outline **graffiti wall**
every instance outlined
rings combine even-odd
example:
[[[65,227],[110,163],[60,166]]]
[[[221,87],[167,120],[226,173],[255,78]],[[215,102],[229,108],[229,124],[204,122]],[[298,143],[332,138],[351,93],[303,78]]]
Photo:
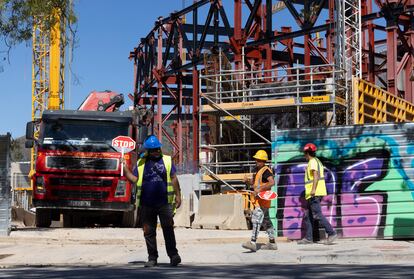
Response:
[[[318,146],[317,156],[323,164],[325,169],[325,177],[328,193],[323,199],[322,206],[323,213],[341,236],[348,238],[360,237],[367,238],[414,238],[414,123],[401,124],[360,125],[313,129],[279,130],[273,131],[272,156],[274,167],[277,174],[277,190],[279,197],[270,216],[275,217],[274,222],[278,230],[278,235],[294,239],[302,238],[304,234],[304,225],[302,221],[306,203],[304,197],[304,174],[307,163],[301,150],[306,143],[313,142]]]

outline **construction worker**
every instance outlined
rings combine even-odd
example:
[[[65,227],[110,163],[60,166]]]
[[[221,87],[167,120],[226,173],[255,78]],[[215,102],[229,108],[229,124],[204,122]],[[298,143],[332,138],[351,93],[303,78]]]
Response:
[[[244,181],[249,187],[253,186],[256,202],[256,206],[252,213],[251,219],[252,227],[252,232],[251,241],[242,244],[243,248],[250,250],[254,252],[257,251],[257,246],[256,242],[262,224],[269,238],[269,243],[268,243],[260,249],[277,250],[277,245],[275,241],[275,233],[269,214],[269,209],[271,205],[271,201],[262,199],[257,196],[260,192],[271,190],[275,183],[272,170],[266,165],[268,158],[266,151],[259,149],[253,157],[256,162],[256,173],[250,178],[245,177]]]
[[[307,202],[307,208],[305,212],[304,218],[306,229],[305,237],[297,243],[299,244],[313,244],[313,221],[318,220],[325,230],[328,236],[326,244],[332,244],[337,238],[337,234],[332,227],[326,218],[322,213],[320,204],[322,197],[327,195],[327,193],[324,176],[324,167],[320,160],[316,156],[316,152],[317,148],[315,144],[309,143],[304,146],[303,152],[305,157],[308,162],[305,174],[305,198]]]
[[[147,267],[152,267],[157,265],[158,254],[156,240],[157,216],[159,218],[163,232],[167,253],[170,258],[170,262],[171,266],[176,266],[182,261],[176,248],[176,241],[174,232],[173,215],[174,207],[179,208],[181,204],[181,199],[180,186],[176,174],[176,169],[172,162],[172,157],[162,154],[161,148],[162,145],[154,135],[150,135],[144,142],[143,146],[147,152],[137,161],[137,165],[131,173],[130,169],[123,163],[126,178],[137,185],[136,200],[136,206],[140,208],[140,215],[142,222],[144,235],[148,253],[148,260],[144,266]]]

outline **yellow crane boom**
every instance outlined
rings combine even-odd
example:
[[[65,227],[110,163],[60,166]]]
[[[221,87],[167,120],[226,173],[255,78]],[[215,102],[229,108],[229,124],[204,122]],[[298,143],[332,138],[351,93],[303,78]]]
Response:
[[[32,121],[35,122],[41,118],[42,114],[45,109],[61,110],[64,109],[64,73],[65,65],[66,25],[64,20],[62,20],[61,11],[56,9],[52,16],[55,17],[53,26],[49,30],[44,21],[44,16],[38,16],[34,18],[32,41],[33,58],[32,59]],[[29,176],[34,173],[34,167],[36,152],[33,146],[31,153],[31,170]],[[35,130],[35,138],[38,138],[39,131],[38,126]]]

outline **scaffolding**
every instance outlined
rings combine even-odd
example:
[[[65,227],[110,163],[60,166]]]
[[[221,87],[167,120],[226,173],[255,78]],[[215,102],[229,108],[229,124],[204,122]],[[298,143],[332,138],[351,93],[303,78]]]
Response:
[[[271,65],[254,70],[246,71],[244,49],[242,47],[241,64],[234,70],[223,69],[221,62],[226,55],[220,52],[219,71],[212,74],[208,71],[199,75],[200,104],[207,103],[201,106],[199,123],[200,163],[204,183],[208,185],[216,185],[215,192],[230,188],[244,187],[243,177],[252,172],[255,165],[251,158],[257,149],[271,150],[271,127],[292,128],[330,126],[350,124],[353,118],[352,81],[353,76],[360,78],[362,74],[362,41],[361,0],[335,0],[334,4],[329,4],[335,24],[334,32],[328,35],[333,37],[328,48],[333,50],[333,60],[325,60],[323,64],[299,63],[275,67]],[[201,122],[201,115],[209,115],[207,123]],[[305,46],[310,47],[309,37],[305,36]],[[212,135],[208,141],[203,134],[207,132]],[[290,11],[295,9],[289,4]]]
[[[337,23],[336,27],[337,37],[337,50],[336,65],[340,68],[345,70],[345,79],[349,85],[352,81],[352,75],[361,78],[362,76],[362,43],[361,36],[362,32],[361,17],[361,0],[336,0],[336,13]]]
[[[347,88],[343,79],[344,71],[332,64],[325,65],[301,66],[292,68],[252,71],[237,71],[221,70],[216,74],[200,74],[199,85],[201,89],[200,96],[200,103],[208,103],[200,107],[199,135],[200,145],[200,164],[203,174],[202,183],[220,186],[212,191],[222,191],[221,186],[225,186],[225,190],[244,187],[243,180],[245,175],[251,173],[255,164],[251,159],[254,152],[260,149],[270,151],[271,146],[270,129],[275,125],[285,128],[293,128],[322,126],[343,125],[349,119],[346,92]],[[200,115],[208,115],[209,121],[203,123]],[[207,141],[205,134],[211,135]]]

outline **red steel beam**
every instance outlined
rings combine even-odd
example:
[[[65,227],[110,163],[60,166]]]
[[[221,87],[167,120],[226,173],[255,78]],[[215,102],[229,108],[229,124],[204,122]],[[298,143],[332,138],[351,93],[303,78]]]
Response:
[[[225,10],[222,2],[218,0],[209,1],[200,1],[185,10],[174,13],[168,18],[159,20],[151,32],[131,54],[134,59],[134,100],[143,105],[141,97],[145,95],[149,88],[155,89],[156,94],[151,96],[157,112],[155,117],[156,131],[159,138],[167,131],[163,127],[162,111],[168,106],[163,104],[162,93],[169,92],[171,96],[165,96],[168,100],[168,104],[174,103],[178,108],[173,112],[179,116],[174,124],[174,137],[167,136],[177,154],[178,162],[184,162],[189,153],[188,148],[192,147],[192,160],[197,163],[199,156],[199,91],[198,70],[203,71],[201,52],[209,51],[205,45],[202,50],[197,38],[218,38],[220,46],[238,70],[242,67],[242,48],[245,50],[246,65],[251,69],[272,69],[293,66],[296,62],[294,57],[302,59],[305,66],[311,66],[318,57],[320,62],[330,64],[335,62],[336,51],[335,28],[336,21],[335,0],[294,2],[286,0],[287,9],[277,15],[290,16],[298,25],[269,30],[269,7],[265,6],[273,1],[263,0],[261,5],[253,12],[256,1],[234,0],[233,7],[226,4]],[[414,0],[362,0],[361,15],[364,21],[362,28],[363,52],[363,76],[370,82],[381,83],[385,77],[386,89],[397,94],[397,68],[404,56],[408,59],[404,67],[400,67],[401,73],[405,76],[404,97],[413,102],[413,71],[414,63],[412,51],[414,44],[414,30],[411,25]],[[193,11],[193,32],[201,32],[194,38],[184,34],[180,17]],[[191,76],[192,80],[192,109],[183,104],[182,95],[184,85],[182,81]],[[202,7],[207,7],[214,15],[214,20],[207,28],[198,23],[197,11]],[[166,42],[174,43],[179,38],[179,57],[172,53],[162,56],[167,48]],[[213,27],[217,25],[217,20],[221,20],[220,25],[227,21],[230,25],[218,27],[228,31],[228,38],[223,39],[224,33],[217,37]],[[298,11],[305,2],[317,12],[309,16],[303,16]],[[312,33],[325,32],[324,41],[314,45]],[[183,109],[192,115],[191,121],[192,127],[190,134],[189,124],[180,116]],[[156,53],[151,58],[151,37],[153,41],[153,32],[157,37]],[[233,10],[233,22],[228,22],[223,16],[229,8]],[[323,7],[328,9],[326,14],[313,7],[314,3],[324,3]],[[378,53],[378,47],[386,43],[386,53]],[[250,18],[249,31],[242,28],[247,24],[244,19]],[[192,61],[184,61],[183,48]],[[383,27],[384,21],[374,21],[380,18],[386,18],[387,28]],[[383,37],[381,32],[386,32],[386,40],[377,40]],[[402,9],[394,9],[397,3],[402,4]],[[220,18],[214,9],[220,9]],[[247,11],[246,15],[242,16],[242,11]],[[190,67],[180,67],[187,63]],[[395,25],[389,24],[394,19]],[[242,6],[247,4],[247,10]],[[168,28],[173,25],[178,28]],[[190,44],[187,38],[193,40]],[[320,23],[324,25],[313,26]],[[166,69],[162,68],[163,62]],[[173,35],[171,30],[175,30]]]

